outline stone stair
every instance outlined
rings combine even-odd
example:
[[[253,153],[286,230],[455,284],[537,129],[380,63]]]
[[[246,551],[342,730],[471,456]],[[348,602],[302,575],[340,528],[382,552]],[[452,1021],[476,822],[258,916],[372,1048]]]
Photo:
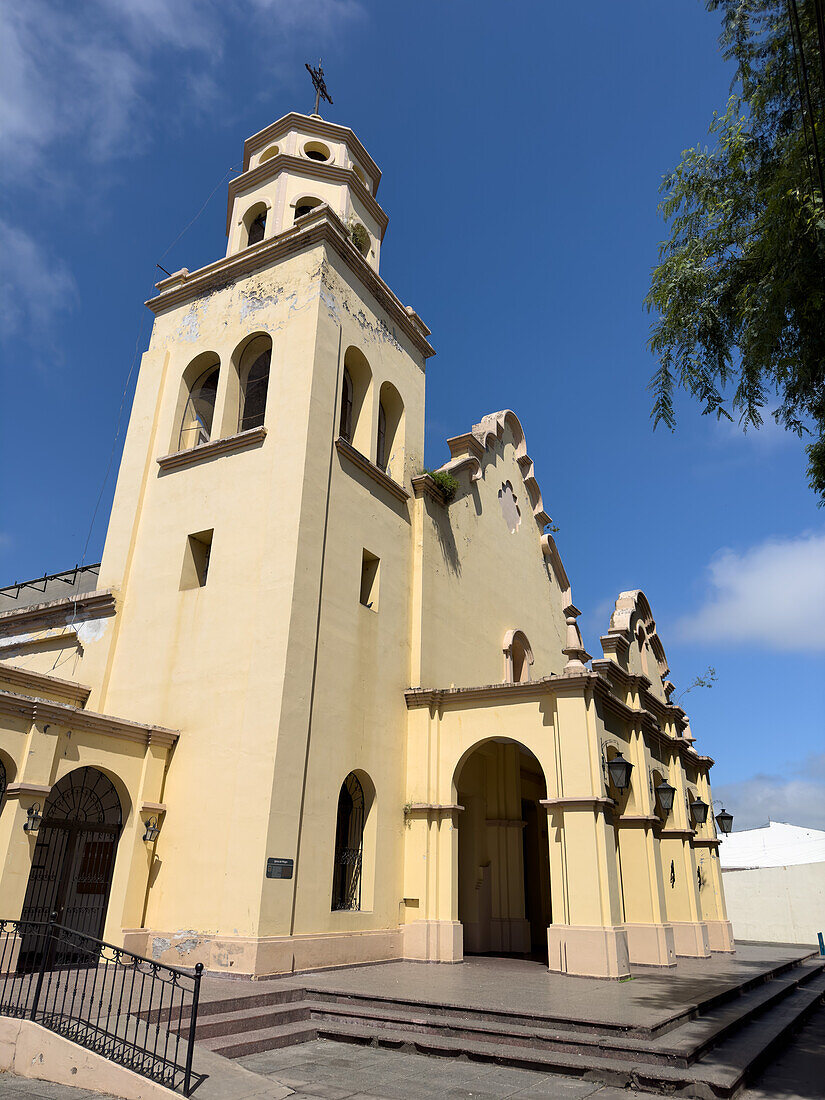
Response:
[[[339,1041],[375,1044],[448,1058],[459,1057],[589,1078],[612,1084],[700,1098],[733,1097],[747,1083],[825,1000],[825,960],[815,956],[781,965],[659,1021],[655,1027],[644,1029],[558,1018],[406,1000],[402,998],[338,992],[323,986],[285,987],[201,1003],[196,1039],[224,1057],[236,1058],[321,1037]]]

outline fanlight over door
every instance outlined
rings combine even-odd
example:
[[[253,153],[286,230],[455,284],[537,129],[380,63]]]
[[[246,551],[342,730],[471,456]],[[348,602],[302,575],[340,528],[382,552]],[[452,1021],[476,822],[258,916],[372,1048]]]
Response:
[[[122,819],[120,800],[111,781],[97,769],[85,766],[66,775],[52,788],[44,808],[42,824],[39,828],[21,917],[22,921],[47,922],[53,919],[59,924],[98,939],[102,936]],[[34,968],[40,962],[39,935],[26,935],[21,946],[18,969],[23,972]],[[53,959],[55,965],[71,964],[71,958]]]

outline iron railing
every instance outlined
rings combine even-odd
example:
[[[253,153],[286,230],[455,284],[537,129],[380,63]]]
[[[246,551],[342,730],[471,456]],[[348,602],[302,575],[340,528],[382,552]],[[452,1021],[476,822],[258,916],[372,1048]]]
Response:
[[[0,1015],[28,1019],[139,1074],[189,1097],[201,1078],[193,1072],[192,1063],[202,969],[200,962],[191,972],[161,964],[52,922],[0,920]],[[21,946],[25,941],[26,951],[21,956]]]

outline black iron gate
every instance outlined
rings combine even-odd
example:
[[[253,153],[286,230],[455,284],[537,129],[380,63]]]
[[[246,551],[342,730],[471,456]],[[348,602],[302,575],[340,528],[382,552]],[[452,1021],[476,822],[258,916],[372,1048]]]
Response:
[[[121,806],[114,786],[104,774],[86,766],[70,773],[54,786],[47,799],[36,843],[21,917],[21,921],[37,924],[54,920],[64,927],[97,939],[102,936],[121,825]],[[23,937],[18,962],[18,972],[24,973],[42,966],[44,945],[40,937],[33,933]],[[47,948],[55,954],[47,960],[49,967],[78,964],[69,940]]]

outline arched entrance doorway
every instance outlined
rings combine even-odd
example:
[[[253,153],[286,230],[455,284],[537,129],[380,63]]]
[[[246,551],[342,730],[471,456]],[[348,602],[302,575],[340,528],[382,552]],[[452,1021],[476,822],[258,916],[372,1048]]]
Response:
[[[459,766],[455,780],[459,804],[465,808],[458,816],[458,916],[463,926],[464,954],[513,954],[547,959],[547,928],[551,921],[550,884],[547,814],[540,802],[547,797],[545,778],[538,760],[522,745],[504,738],[481,743]]]
[[[54,917],[63,926],[96,938],[102,936],[122,819],[121,804],[112,781],[96,768],[84,767],[68,773],[51,790],[46,801],[36,843],[21,917],[23,921],[46,922]],[[25,936],[21,945],[18,968],[22,971],[30,969],[39,960],[38,937]]]

